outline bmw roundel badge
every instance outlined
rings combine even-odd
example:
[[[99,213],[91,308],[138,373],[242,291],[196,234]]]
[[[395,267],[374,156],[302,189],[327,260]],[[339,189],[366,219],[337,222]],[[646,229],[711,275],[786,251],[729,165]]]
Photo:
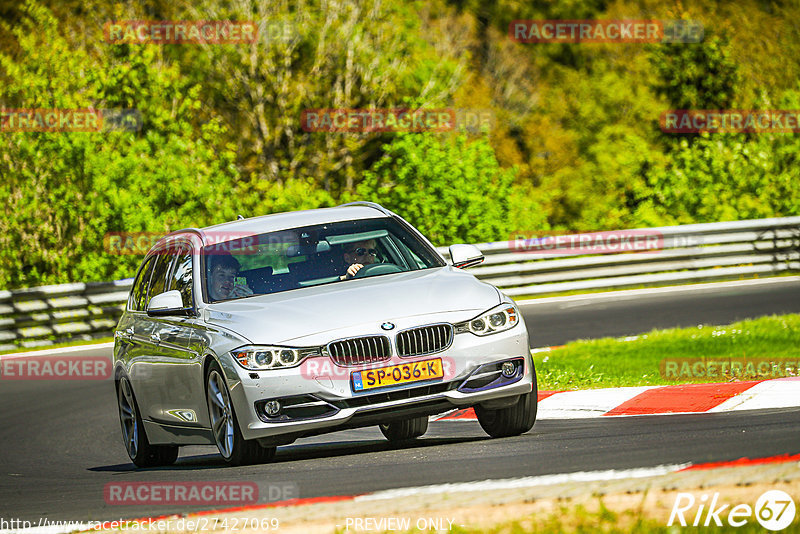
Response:
[[[381,324],[381,328],[384,330],[391,330],[395,328],[395,326],[393,323],[389,322],[385,322]]]

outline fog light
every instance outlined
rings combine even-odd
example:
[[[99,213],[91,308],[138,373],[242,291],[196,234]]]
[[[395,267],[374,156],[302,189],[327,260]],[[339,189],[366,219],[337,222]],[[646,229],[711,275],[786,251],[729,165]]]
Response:
[[[265,403],[264,408],[266,414],[271,417],[275,417],[280,413],[281,409],[281,405],[279,401],[275,400],[272,400]]]
[[[508,378],[513,377],[516,371],[516,367],[513,362],[507,361],[502,364],[501,369],[502,375]]]

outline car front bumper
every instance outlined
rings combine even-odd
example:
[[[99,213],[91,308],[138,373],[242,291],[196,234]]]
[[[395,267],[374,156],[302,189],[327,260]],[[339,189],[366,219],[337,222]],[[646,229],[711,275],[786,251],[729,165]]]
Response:
[[[532,391],[535,373],[529,349],[527,331],[523,322],[508,331],[482,337],[469,333],[455,334],[451,347],[443,351],[419,357],[405,358],[394,356],[389,360],[369,366],[342,367],[335,365],[326,357],[294,369],[253,372],[239,369],[237,379],[229,382],[232,398],[243,437],[247,439],[270,438],[285,436],[290,438],[388,422],[394,420],[434,414],[500,399],[512,399]],[[416,361],[424,361],[442,358],[445,376],[441,379],[359,392],[354,391],[351,378],[353,372],[369,368],[375,369]],[[464,388],[467,382],[474,386],[476,376],[486,374],[487,365],[515,360],[520,366],[517,375],[473,388]],[[298,409],[285,412],[311,414],[307,417],[285,417],[281,420],[270,419],[265,413],[265,403],[277,399],[284,407],[295,402]]]

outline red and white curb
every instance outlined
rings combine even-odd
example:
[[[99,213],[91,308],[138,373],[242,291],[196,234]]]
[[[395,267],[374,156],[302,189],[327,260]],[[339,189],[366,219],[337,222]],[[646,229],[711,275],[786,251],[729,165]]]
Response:
[[[568,419],[598,417],[727,412],[745,410],[800,407],[800,377],[725,383],[688,384],[665,386],[649,386],[570,391],[538,391],[537,419]],[[445,421],[476,420],[475,411],[470,408],[442,414],[431,419]]]

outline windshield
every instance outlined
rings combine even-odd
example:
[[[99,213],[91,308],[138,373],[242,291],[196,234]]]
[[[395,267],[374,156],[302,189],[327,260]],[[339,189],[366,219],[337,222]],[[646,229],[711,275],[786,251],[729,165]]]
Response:
[[[257,295],[274,293],[329,283],[346,283],[351,279],[397,273],[444,266],[444,262],[422,241],[393,218],[373,219],[332,223],[278,231],[206,246],[203,250],[203,284],[206,302],[216,302]],[[361,266],[354,275],[348,275],[348,268],[356,262]]]

